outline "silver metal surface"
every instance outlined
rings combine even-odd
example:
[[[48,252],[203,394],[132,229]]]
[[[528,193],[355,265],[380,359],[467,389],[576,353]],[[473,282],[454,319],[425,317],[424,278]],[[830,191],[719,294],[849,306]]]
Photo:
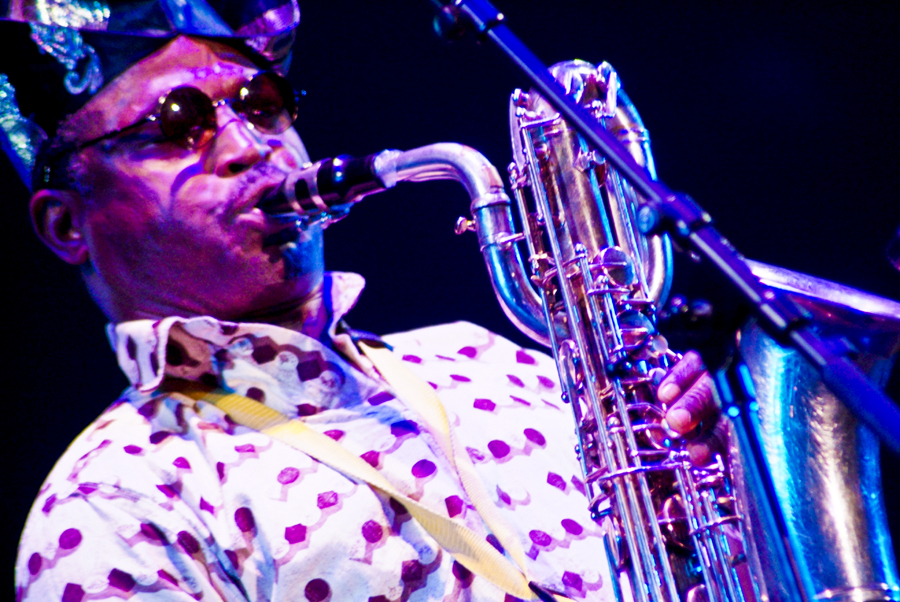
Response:
[[[667,238],[643,236],[636,227],[635,216],[640,200],[632,188],[536,93],[516,91],[511,98],[510,115],[514,160],[510,173],[527,241],[533,281],[542,296],[546,321],[566,325],[549,332],[566,400],[572,405],[579,442],[579,452],[593,514],[607,518],[611,535],[607,555],[611,572],[639,602],[741,602],[745,599],[739,575],[742,553],[739,521],[722,462],[704,468],[692,467],[682,442],[670,439],[664,420],[665,408],[656,400],[654,379],[663,374],[674,356],[655,327],[656,307],[665,300],[671,280],[671,251]],[[638,115],[618,85],[618,78],[610,66],[573,61],[552,66],[551,72],[575,100],[589,109],[606,128],[617,135],[638,163],[652,170],[649,137]]]
[[[753,321],[740,331],[739,352],[752,373],[759,409],[759,421],[765,451],[792,537],[799,544],[801,560],[806,566],[818,600],[846,600],[851,601],[900,600],[900,590],[882,496],[877,440],[820,381],[817,371],[793,349],[781,347]],[[766,284],[789,293],[790,297],[814,316],[824,336],[847,339],[857,350],[856,361],[878,385],[884,385],[900,343],[900,304],[855,289],[781,268],[752,262],[753,272]],[[766,541],[758,541],[763,571],[772,579],[783,567],[766,566]],[[770,599],[779,600],[778,588],[772,588]]]

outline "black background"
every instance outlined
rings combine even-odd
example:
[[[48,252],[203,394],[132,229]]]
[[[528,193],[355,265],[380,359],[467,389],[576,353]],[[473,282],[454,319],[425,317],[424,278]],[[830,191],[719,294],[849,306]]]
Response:
[[[900,224],[897,97],[900,90],[900,12],[895,3],[731,3],[726,7],[711,3],[602,2],[495,0],[513,30],[547,63],[574,58],[612,63],[650,131],[659,175],[671,188],[688,192],[713,215],[719,228],[745,255],[900,300],[900,276],[886,261],[884,249]],[[440,141],[460,142],[481,150],[503,173],[510,158],[507,113],[508,94],[527,83],[490,45],[468,42],[446,45],[431,33],[431,5],[425,0],[373,2],[304,2],[291,79],[309,92],[297,126],[313,159],[345,153],[361,156],[387,147],[405,149]],[[7,283],[2,290],[4,306],[2,368],[5,412],[2,563],[10,579],[16,543],[30,505],[52,464],[74,437],[126,386],[104,337],[104,319],[82,288],[77,275],[37,242],[27,221],[26,192],[5,165],[0,193],[7,218],[1,222]],[[508,324],[494,298],[473,234],[457,238],[452,232],[455,217],[467,213],[468,199],[460,186],[448,183],[409,184],[368,199],[326,233],[326,259],[329,269],[358,271],[368,279],[367,289],[349,318],[354,327],[384,333],[455,320],[475,321],[525,345],[532,345]],[[710,366],[720,361],[742,310],[740,302],[708,265],[676,260],[675,292],[713,302],[716,316],[701,333],[672,332],[671,340],[702,348]],[[895,533],[900,529],[899,457],[884,453],[885,491]]]

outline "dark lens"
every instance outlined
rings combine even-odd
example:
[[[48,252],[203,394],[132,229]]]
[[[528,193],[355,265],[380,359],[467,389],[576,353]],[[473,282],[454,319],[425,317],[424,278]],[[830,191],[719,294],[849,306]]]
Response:
[[[207,95],[198,89],[190,86],[183,86],[174,89],[167,94],[160,108],[160,126],[163,133],[168,139],[187,148],[198,148],[206,144],[215,136],[217,129],[215,109],[211,100]]]
[[[271,72],[264,72],[256,75],[244,86],[240,90],[237,98],[232,105],[234,110],[244,115],[249,122],[260,131],[270,134],[282,133],[288,129],[297,117],[297,105],[296,94],[288,82],[280,76]]]

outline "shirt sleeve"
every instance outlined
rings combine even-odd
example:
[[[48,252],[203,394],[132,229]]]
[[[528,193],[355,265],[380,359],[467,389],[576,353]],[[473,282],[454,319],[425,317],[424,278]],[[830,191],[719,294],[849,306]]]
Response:
[[[215,542],[200,521],[175,507],[165,508],[143,496],[114,486],[83,484],[63,499],[50,495],[43,504],[33,508],[21,540],[16,571],[17,600],[61,600],[65,602],[126,598],[132,600],[199,600],[210,601],[247,599],[232,560]]]

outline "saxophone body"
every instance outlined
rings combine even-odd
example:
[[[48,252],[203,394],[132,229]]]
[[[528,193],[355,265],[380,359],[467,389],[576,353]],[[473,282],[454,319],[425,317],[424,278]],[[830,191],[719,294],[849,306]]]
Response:
[[[665,300],[671,281],[671,245],[665,236],[644,237],[636,226],[637,194],[541,97],[516,90],[512,96],[510,114],[514,160],[509,170],[529,246],[532,277],[542,299],[550,345],[558,365],[565,398],[573,410],[579,442],[578,450],[593,516],[607,524],[607,559],[612,575],[619,577],[621,595],[642,602],[741,602],[747,598],[747,569],[739,510],[723,460],[702,468],[693,466],[684,447],[664,423],[665,408],[655,398],[655,386],[675,357],[656,328],[656,310]],[[654,173],[648,134],[610,66],[574,61],[556,65],[550,70],[569,95],[585,107],[628,148],[638,163]]]
[[[553,351],[565,400],[573,410],[580,459],[593,518],[606,526],[605,558],[619,602],[796,602],[782,586],[789,567],[772,563],[779,541],[759,526],[761,499],[743,482],[739,449],[703,468],[692,465],[683,443],[664,423],[665,409],[655,396],[656,384],[677,357],[656,328],[657,309],[664,303],[672,278],[671,244],[665,236],[643,236],[636,225],[640,197],[537,93],[515,91],[509,105],[514,160],[508,170],[522,229],[518,232],[501,176],[484,156],[463,144],[440,143],[405,151],[387,150],[361,160],[342,156],[304,167],[285,187],[287,200],[280,204],[289,219],[332,221],[345,216],[351,203],[403,181],[454,180],[466,187],[472,219],[459,218],[456,232],[475,231],[496,296],[505,314],[524,334]],[[792,538],[800,543],[793,560],[813,585],[815,600],[845,602],[900,601],[900,591],[881,494],[876,441],[821,384],[809,365],[750,323],[740,332],[739,353],[750,369],[760,408],[761,434]],[[781,288],[841,337],[856,341],[862,366],[884,383],[900,341],[900,304],[794,272],[754,263],[753,272],[767,285]],[[610,66],[571,61],[550,68],[557,81],[628,148],[637,162],[654,174],[647,132]],[[308,195],[298,201],[295,189]]]

